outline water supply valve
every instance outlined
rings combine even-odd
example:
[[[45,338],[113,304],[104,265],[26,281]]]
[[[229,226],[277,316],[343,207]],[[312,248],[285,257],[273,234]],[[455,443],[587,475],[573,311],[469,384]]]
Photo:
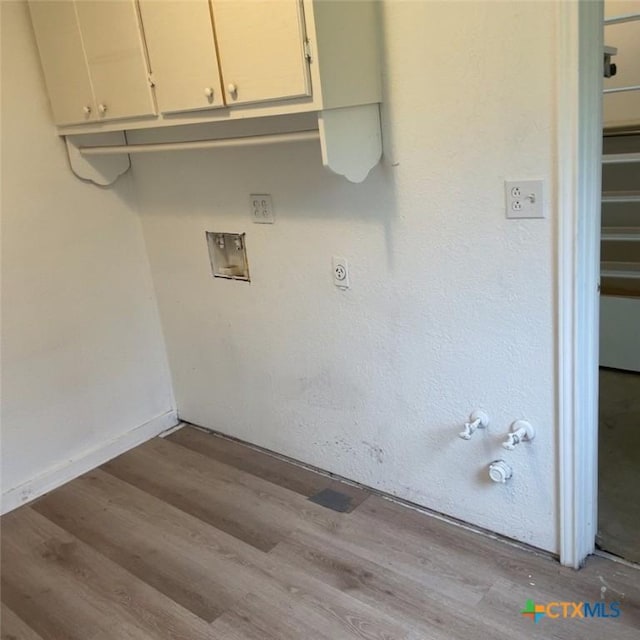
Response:
[[[518,420],[511,424],[510,433],[509,433],[506,440],[502,443],[503,448],[510,450],[514,450],[518,444],[524,441],[530,441],[534,439],[535,433],[533,426],[528,421],[522,420]]]
[[[469,440],[475,431],[479,428],[486,428],[489,424],[489,418],[485,411],[480,410],[476,410],[471,413],[468,422],[465,422],[463,431],[459,432],[459,437],[466,440]]]

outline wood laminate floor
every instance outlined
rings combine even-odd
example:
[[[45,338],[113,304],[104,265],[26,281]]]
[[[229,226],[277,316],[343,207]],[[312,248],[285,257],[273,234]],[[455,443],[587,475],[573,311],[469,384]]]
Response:
[[[219,437],[185,427],[165,439],[156,438],[2,518],[2,588],[2,640],[140,640],[144,639],[297,640],[387,639],[392,640],[636,639],[640,636],[640,571],[594,556],[580,572],[560,567],[555,560],[487,538]],[[621,617],[614,619],[541,619],[537,624],[519,614],[529,598],[537,602],[620,602]],[[342,514],[308,500],[325,489],[348,494],[349,510]]]

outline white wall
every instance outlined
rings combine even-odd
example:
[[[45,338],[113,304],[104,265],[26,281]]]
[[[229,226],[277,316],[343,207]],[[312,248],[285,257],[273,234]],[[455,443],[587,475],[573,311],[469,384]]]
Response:
[[[114,456],[117,449],[172,420],[173,400],[162,336],[139,219],[135,213],[130,177],[123,177],[113,189],[102,189],[80,182],[69,170],[62,141],[54,134],[25,2],[2,2],[2,485],[4,509],[89,465],[99,463],[105,451]],[[151,421],[151,425],[132,433],[133,429]]]
[[[324,172],[316,143],[266,148],[150,155],[134,159],[134,175],[171,364],[180,417],[261,445],[451,515],[550,550],[557,550],[554,283],[555,211],[546,220],[505,220],[503,180],[545,178],[547,194],[553,194],[556,6],[552,3],[385,2],[383,12],[386,66],[385,161],[359,186]],[[252,283],[211,279],[204,231],[246,231]],[[535,442],[509,454],[500,447],[511,421],[527,417],[539,429]],[[249,223],[248,193],[272,193],[278,222],[272,226]],[[463,421],[476,406],[491,414],[492,427],[467,443],[456,437]],[[510,484],[501,487],[487,481],[487,464],[500,456],[512,462],[516,473]],[[348,257],[353,288],[343,293],[331,284],[331,255]]]
[[[618,47],[618,54],[612,59],[617,65],[617,75],[604,81],[605,88],[640,85],[640,21],[610,25],[605,27],[605,44]],[[640,124],[640,91],[604,94],[604,124],[609,127],[614,126],[636,125]],[[611,17],[635,13],[640,13],[640,0],[605,0],[605,17]]]

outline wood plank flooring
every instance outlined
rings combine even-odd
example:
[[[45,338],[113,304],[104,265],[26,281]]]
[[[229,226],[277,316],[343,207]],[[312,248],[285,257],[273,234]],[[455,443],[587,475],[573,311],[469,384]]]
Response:
[[[604,637],[624,640],[640,638],[640,570],[594,556],[579,573],[562,567],[550,558],[475,534],[237,443],[187,427],[164,439],[154,439],[2,518],[1,640],[196,640],[207,638],[222,640],[400,640],[599,639]],[[536,624],[519,613],[529,598],[537,602],[619,601],[622,615],[615,619],[543,619]],[[324,488],[346,493],[352,501],[347,513],[339,513],[308,500]]]

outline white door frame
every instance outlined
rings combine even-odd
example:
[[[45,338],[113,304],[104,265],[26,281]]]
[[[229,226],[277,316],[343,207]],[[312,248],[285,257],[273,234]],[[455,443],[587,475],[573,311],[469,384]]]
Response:
[[[603,28],[604,6],[602,0],[581,2],[558,2],[558,39],[557,131],[558,149],[557,181],[558,253],[558,381],[560,552],[560,563],[577,569],[594,550],[597,527],[597,495],[599,288],[601,180],[602,128]]]

